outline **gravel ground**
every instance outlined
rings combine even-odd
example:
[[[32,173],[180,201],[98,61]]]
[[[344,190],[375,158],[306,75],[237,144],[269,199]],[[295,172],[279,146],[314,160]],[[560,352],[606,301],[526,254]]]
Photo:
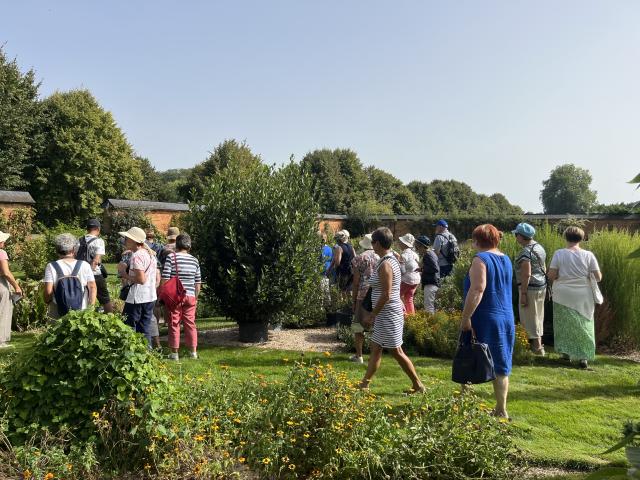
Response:
[[[291,329],[275,331],[269,330],[269,341],[257,344],[246,344],[238,341],[238,327],[220,329],[199,332],[198,343],[214,346],[245,347],[253,347],[269,349],[322,352],[326,351],[335,352],[345,351],[345,344],[337,340],[336,329],[331,327],[303,329]]]

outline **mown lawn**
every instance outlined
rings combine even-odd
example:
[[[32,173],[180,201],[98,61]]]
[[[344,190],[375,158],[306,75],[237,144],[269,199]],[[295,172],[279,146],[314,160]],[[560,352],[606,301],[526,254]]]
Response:
[[[621,465],[624,458],[622,452],[609,455],[599,455],[616,441],[622,421],[640,416],[640,364],[600,355],[590,371],[580,371],[555,358],[539,360],[532,366],[516,366],[512,375],[509,408],[519,447],[532,464],[583,469],[590,469],[608,464]],[[320,359],[326,362],[326,356],[320,353],[306,353],[261,349],[252,347],[240,348],[209,347],[200,345],[200,359],[196,361],[185,359],[178,363],[168,362],[170,372],[179,380],[181,375],[195,375],[227,365],[238,379],[251,379],[260,374],[272,379],[283,379],[294,361]],[[402,391],[410,385],[391,358],[385,355],[381,370],[372,384],[372,391],[394,405],[405,401]],[[450,361],[413,356],[418,371],[430,389],[440,395],[451,395],[458,387],[450,382]],[[330,360],[336,367],[347,372],[356,381],[364,373],[364,366],[348,362],[348,354],[332,354]],[[32,342],[33,334],[14,334],[13,343],[18,350]],[[489,384],[474,388],[487,403],[491,402],[492,393]],[[219,326],[222,319],[210,319],[200,324],[200,328]],[[0,352],[3,357],[13,349]],[[567,478],[581,479],[582,475]]]

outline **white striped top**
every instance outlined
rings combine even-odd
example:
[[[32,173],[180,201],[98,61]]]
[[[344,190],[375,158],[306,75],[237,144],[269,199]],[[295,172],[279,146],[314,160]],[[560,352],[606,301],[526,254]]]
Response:
[[[174,262],[174,258],[177,259],[179,277],[186,291],[187,296],[195,297],[195,283],[201,283],[201,272],[199,262],[195,257],[187,253],[180,252],[182,253],[175,253],[175,258],[173,253],[169,253],[165,262],[162,274],[162,279],[168,280],[172,277],[176,276],[176,270]]]

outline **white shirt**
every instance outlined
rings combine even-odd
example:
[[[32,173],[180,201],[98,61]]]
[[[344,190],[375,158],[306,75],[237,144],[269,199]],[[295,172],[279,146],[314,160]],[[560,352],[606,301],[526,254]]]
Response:
[[[155,255],[152,257],[145,248],[140,248],[132,254],[130,261],[130,275],[133,276],[133,270],[140,270],[144,272],[146,279],[144,284],[132,284],[125,303],[138,304],[152,302],[157,299],[156,286],[157,262]]]
[[[78,277],[83,288],[84,292],[82,307],[83,310],[88,307],[88,292],[87,283],[95,281],[91,267],[86,261],[81,261],[82,265],[78,272]],[[55,288],[58,277],[56,270],[55,270],[50,262],[45,268],[44,283],[51,283]],[[65,275],[71,275],[78,260],[72,260],[71,262],[61,259],[56,261]],[[56,303],[55,297],[54,295],[51,305]],[[54,309],[57,313],[57,308]]]
[[[596,257],[591,251],[580,249],[574,250],[565,248],[555,251],[549,267],[558,270],[558,278],[582,278],[589,277],[591,272],[601,271],[600,270]]]
[[[106,252],[105,247],[105,243],[103,239],[89,234],[84,235],[86,243],[95,238],[88,246],[88,251],[91,258],[93,258],[97,255],[105,255]],[[98,263],[93,273],[101,275],[101,271]]]
[[[420,272],[415,272],[419,267],[419,258],[416,252],[410,248],[405,248],[402,253],[401,256],[403,260],[400,264],[402,274],[401,279],[402,283],[413,285],[419,284],[421,280]]]

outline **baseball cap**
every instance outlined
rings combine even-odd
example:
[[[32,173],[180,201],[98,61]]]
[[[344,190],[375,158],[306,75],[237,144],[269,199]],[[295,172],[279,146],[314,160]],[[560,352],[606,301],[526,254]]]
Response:
[[[101,228],[101,224],[99,220],[94,218],[95,219],[91,219],[87,220],[86,227],[88,229],[90,229]]]
[[[448,224],[445,219],[440,219],[432,226],[441,226],[445,228],[448,228]]]
[[[512,231],[512,233],[517,234],[519,234],[527,238],[533,238],[536,232],[535,228],[529,224],[527,223],[519,223],[516,227],[516,229]]]

